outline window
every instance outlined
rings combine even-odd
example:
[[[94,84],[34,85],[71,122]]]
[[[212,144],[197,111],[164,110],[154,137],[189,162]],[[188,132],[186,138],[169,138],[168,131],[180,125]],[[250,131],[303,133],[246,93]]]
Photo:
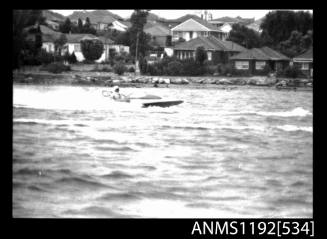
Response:
[[[81,50],[80,44],[74,44],[74,52],[80,52]]]
[[[235,64],[236,69],[249,69],[249,62],[247,61],[236,61]]]
[[[191,40],[193,37],[193,31],[191,31],[189,32],[190,38]]]
[[[256,61],[255,67],[257,67],[254,69],[259,70],[263,70],[266,64],[266,62],[264,61]]]
[[[207,54],[208,61],[211,61],[212,59],[212,52],[208,51]]]
[[[208,36],[208,32],[204,32],[203,35],[203,36],[207,37],[205,36]]]
[[[301,70],[309,70],[309,63],[302,63]]]

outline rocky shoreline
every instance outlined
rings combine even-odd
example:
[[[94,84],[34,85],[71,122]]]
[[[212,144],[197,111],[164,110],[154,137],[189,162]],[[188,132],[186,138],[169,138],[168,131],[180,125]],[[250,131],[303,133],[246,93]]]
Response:
[[[248,85],[255,86],[265,86],[269,87],[274,86],[278,83],[284,81],[288,85],[293,82],[294,84],[294,80],[289,78],[280,78],[263,76],[243,77],[226,77],[220,76],[186,77],[160,76],[137,76],[133,74],[128,74],[120,76],[110,72],[89,72],[71,71],[66,73],[56,74],[38,71],[40,72],[13,72],[13,83],[33,84],[60,85],[108,86],[118,85],[122,87],[136,87],[151,86],[160,87],[183,86],[212,86],[216,85],[227,86],[244,86]],[[312,79],[296,79],[296,87],[312,88]]]

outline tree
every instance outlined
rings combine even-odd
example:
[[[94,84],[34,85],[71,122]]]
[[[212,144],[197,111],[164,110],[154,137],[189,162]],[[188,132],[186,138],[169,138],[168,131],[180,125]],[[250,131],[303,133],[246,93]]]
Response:
[[[81,19],[80,18],[78,19],[77,30],[76,28],[77,32],[75,33],[82,33],[83,31],[83,24]]]
[[[264,42],[277,46],[280,42],[285,41],[290,38],[291,32],[295,30],[305,35],[308,31],[313,29],[313,18],[311,12],[299,11],[272,11],[267,14],[261,24],[262,34],[266,40],[270,40],[270,42]]]
[[[63,23],[59,25],[59,31],[63,33],[70,33],[72,30],[72,24],[69,18],[66,18],[66,19]]]
[[[129,43],[131,55],[132,55],[138,58],[141,56],[145,56],[146,52],[149,48],[149,43],[151,39],[151,36],[144,33],[143,31],[144,25],[145,25],[147,21],[147,17],[149,13],[149,10],[135,10],[132,15],[130,20],[132,24],[132,25],[128,31],[130,32],[128,33],[127,33],[129,37]],[[136,55],[137,52],[137,57]]]
[[[81,47],[82,53],[85,59],[89,61],[94,61],[100,58],[104,50],[104,48],[103,44],[100,40],[94,39],[96,40],[90,40],[86,39],[81,41]]]
[[[232,41],[247,48],[261,47],[262,45],[262,40],[259,34],[253,30],[246,27],[242,25],[238,24],[233,24],[232,29],[229,34],[228,40]]]
[[[196,49],[195,56],[196,62],[197,62],[202,66],[205,60],[207,60],[207,54],[204,48],[205,47],[197,47]]]
[[[301,32],[295,30],[294,32],[293,30],[290,36],[286,41],[282,41],[278,46],[280,51],[284,54],[291,58],[304,52],[309,48],[312,46],[312,31],[310,31],[305,35],[303,36]]]
[[[96,31],[92,26],[90,19],[87,17],[83,26],[81,33],[90,34],[94,34],[95,36],[96,32]]]
[[[13,58],[12,65],[13,69],[19,68],[23,62],[24,52],[30,50],[25,48],[29,44],[26,44],[26,39],[27,33],[24,28],[31,26],[37,23],[38,24],[44,23],[45,19],[42,15],[42,11],[40,10],[13,10]],[[37,41],[41,40],[39,38]],[[37,45],[36,43],[34,46]]]
[[[55,51],[59,57],[60,55],[61,57],[62,50],[64,47],[64,46],[67,42],[67,38],[65,34],[62,34],[59,36],[60,37],[54,40]]]

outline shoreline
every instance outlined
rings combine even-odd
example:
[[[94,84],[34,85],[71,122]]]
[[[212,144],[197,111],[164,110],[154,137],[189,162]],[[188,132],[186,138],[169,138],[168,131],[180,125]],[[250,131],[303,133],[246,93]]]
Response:
[[[78,71],[71,71],[57,74],[41,71],[17,71],[13,73],[13,84],[34,85],[62,85],[85,86],[105,86],[110,87],[114,85],[118,85],[123,88],[125,87],[140,88],[155,88],[153,83],[157,83],[157,88],[197,88],[201,89],[206,88],[219,88],[226,89],[255,87],[256,88],[276,88],[276,83],[282,81],[289,82],[294,79],[288,78],[281,78],[262,76],[243,77],[241,76],[226,77],[222,76],[194,76],[190,77],[186,76],[151,76],[141,75],[137,76],[133,73],[129,73],[119,76],[111,72]],[[312,85],[308,87],[308,84],[312,84],[313,79],[296,79],[300,83],[294,87],[301,89],[312,90]],[[280,89],[283,90],[292,90],[294,86],[289,89]]]

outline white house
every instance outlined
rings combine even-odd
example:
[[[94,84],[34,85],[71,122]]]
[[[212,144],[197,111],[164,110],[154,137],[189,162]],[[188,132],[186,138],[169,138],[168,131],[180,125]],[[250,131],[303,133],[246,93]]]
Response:
[[[129,27],[129,25],[125,23],[125,25],[123,22],[116,20],[114,21],[110,24],[108,28],[123,32],[125,32]]]
[[[123,45],[115,44],[111,39],[102,37],[97,37],[91,34],[65,34],[67,39],[67,43],[65,44],[63,54],[68,51],[71,55],[74,51],[77,61],[81,62],[85,59],[82,53],[81,48],[81,41],[88,39],[92,40],[93,39],[97,39],[103,42],[104,47],[104,51],[102,55],[96,62],[100,62],[107,61],[110,56],[110,49],[114,49],[116,53],[120,54],[123,52],[129,53],[129,47]],[[48,52],[54,53],[55,49],[54,41],[60,37],[61,33],[57,33],[53,34],[43,34],[42,36],[43,40],[42,47],[44,49]]]
[[[82,61],[85,59],[82,53],[81,48],[81,41],[84,40],[88,39],[93,40],[91,39],[97,40],[95,39],[102,41],[102,42],[104,46],[104,51],[102,55],[96,62],[101,63],[99,62],[107,61],[110,57],[110,49],[115,49],[116,53],[120,54],[123,52],[129,53],[129,47],[123,45],[115,44],[111,39],[102,37],[97,37],[91,34],[67,34],[67,49],[70,54],[74,53],[78,61]]]
[[[176,26],[171,29],[172,33],[172,41],[175,42],[182,38],[186,41],[197,38],[199,36],[209,36],[211,35],[216,37],[219,39],[223,39],[225,34],[222,30],[206,21],[199,18],[189,18],[189,19],[183,22]]]

